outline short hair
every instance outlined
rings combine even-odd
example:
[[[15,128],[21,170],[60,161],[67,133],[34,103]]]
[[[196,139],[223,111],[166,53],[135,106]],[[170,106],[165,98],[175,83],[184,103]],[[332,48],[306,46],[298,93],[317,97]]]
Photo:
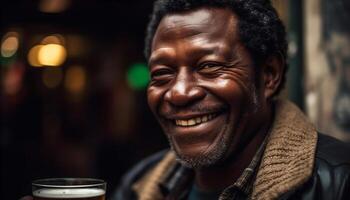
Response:
[[[154,4],[153,12],[147,28],[145,42],[145,47],[144,52],[147,59],[149,59],[151,51],[151,47],[154,35],[161,20],[165,15],[175,13],[191,10],[202,7],[206,7],[229,8],[238,17],[239,37],[240,39],[247,49],[251,56],[256,67],[257,66],[266,60],[270,56],[274,55],[276,56],[281,55],[285,60],[287,57],[287,49],[288,45],[286,39],[286,33],[285,28],[276,11],[269,0],[157,0]],[[285,63],[282,80],[275,94],[278,94],[284,86],[286,77],[287,65]]]

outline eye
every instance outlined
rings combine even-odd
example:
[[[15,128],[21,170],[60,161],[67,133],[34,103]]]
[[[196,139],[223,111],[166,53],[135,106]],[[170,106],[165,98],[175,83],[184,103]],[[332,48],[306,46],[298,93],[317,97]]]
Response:
[[[159,68],[161,69],[156,69],[151,71],[151,80],[150,84],[153,85],[157,85],[159,86],[165,84],[171,80],[173,80],[172,79],[174,72],[172,69],[168,68]]]
[[[198,71],[201,73],[212,73],[217,71],[224,67],[225,66],[219,63],[209,62],[205,62],[207,63],[203,63],[199,65],[199,67]]]
[[[172,70],[166,69],[159,69],[157,70],[153,70],[155,71],[151,72],[151,78],[158,78],[163,76],[170,75],[172,74]]]

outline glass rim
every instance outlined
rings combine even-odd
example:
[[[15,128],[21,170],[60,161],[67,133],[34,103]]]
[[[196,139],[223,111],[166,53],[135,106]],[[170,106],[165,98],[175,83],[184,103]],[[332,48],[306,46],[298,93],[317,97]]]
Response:
[[[106,182],[105,181],[101,179],[89,178],[46,178],[42,179],[39,179],[32,181],[32,186],[40,187],[53,188],[85,188],[92,187],[105,186],[106,184]],[[50,181],[84,181],[88,182],[90,181],[93,183],[85,183],[74,185],[65,185],[61,183],[61,184],[55,183],[57,184],[49,184]]]

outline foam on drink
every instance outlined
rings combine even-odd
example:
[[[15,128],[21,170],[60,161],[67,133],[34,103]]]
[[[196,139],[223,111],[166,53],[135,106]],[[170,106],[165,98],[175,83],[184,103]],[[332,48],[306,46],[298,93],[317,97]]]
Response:
[[[105,193],[106,192],[102,189],[82,188],[71,188],[67,189],[40,189],[33,192],[33,196],[35,197],[44,198],[57,198],[61,199],[80,198],[90,198],[104,195]]]

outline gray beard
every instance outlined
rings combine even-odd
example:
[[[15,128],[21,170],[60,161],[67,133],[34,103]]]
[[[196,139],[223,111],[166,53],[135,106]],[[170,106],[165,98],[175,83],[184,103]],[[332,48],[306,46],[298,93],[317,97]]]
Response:
[[[225,156],[231,145],[233,138],[231,134],[225,134],[227,128],[231,129],[233,132],[234,128],[235,127],[225,127],[225,130],[223,130],[223,135],[220,139],[220,140],[214,149],[210,151],[201,153],[201,154],[194,157],[184,156],[186,155],[181,154],[175,146],[174,142],[172,138],[168,136],[168,140],[171,148],[175,153],[177,158],[177,161],[181,163],[183,165],[189,168],[204,168],[212,166],[219,163]],[[253,110],[247,111],[251,113],[256,113],[259,109],[259,103],[258,98],[257,91],[255,86],[252,87],[253,96],[251,102],[253,105]]]
[[[219,142],[214,149],[214,150],[206,152],[201,153],[201,154],[194,157],[186,156],[180,153],[179,152],[175,146],[173,139],[172,140],[169,136],[168,138],[171,149],[175,152],[177,159],[177,161],[181,163],[183,165],[189,168],[203,168],[211,166],[217,164],[225,155],[229,147],[231,142],[231,137],[230,139],[229,134],[225,134],[220,140]]]

